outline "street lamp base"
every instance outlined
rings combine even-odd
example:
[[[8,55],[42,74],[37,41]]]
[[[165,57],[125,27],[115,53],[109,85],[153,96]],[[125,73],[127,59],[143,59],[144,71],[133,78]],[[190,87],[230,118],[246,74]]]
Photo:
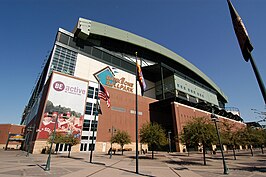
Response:
[[[229,174],[229,170],[226,166],[226,168],[224,168],[224,174]]]
[[[45,171],[50,171],[50,167],[46,166],[44,170]]]

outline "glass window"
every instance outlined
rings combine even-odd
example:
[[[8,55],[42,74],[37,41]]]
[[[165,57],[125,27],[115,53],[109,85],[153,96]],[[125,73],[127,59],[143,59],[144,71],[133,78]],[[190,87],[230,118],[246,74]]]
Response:
[[[80,151],[83,151],[83,143],[81,143],[80,147]]]
[[[95,109],[97,108],[95,103],[94,105],[93,103],[93,115],[95,115],[97,110]]]
[[[136,66],[132,64],[122,60],[120,61],[121,63],[121,67],[131,71],[134,71],[136,67]]]
[[[103,55],[102,59],[110,63],[111,63],[111,55],[107,53],[104,53],[103,51]]]
[[[84,151],[87,151],[87,143],[85,143],[84,146]]]
[[[63,149],[63,144],[60,144],[59,147],[59,151],[62,151]]]
[[[94,87],[90,87],[90,85],[88,89],[88,93],[87,97],[92,98],[93,98],[94,91]]]
[[[90,54],[91,54],[91,47],[89,46],[84,46],[84,52]]]
[[[59,40],[58,38],[59,42],[60,42],[67,45],[68,44],[68,40],[69,38],[66,34],[62,33],[58,33],[61,35],[58,35],[59,37],[58,36]]]
[[[91,131],[97,131],[97,125],[98,121],[96,121],[92,120],[91,129]]]
[[[98,88],[95,88],[95,92],[94,99],[97,99],[98,97]]]
[[[88,136],[83,136],[82,135],[81,140],[88,140]]]
[[[85,115],[86,114],[91,115],[92,111],[92,103],[87,102],[86,105]]]
[[[59,71],[60,72],[69,70],[70,71],[66,73],[72,75],[74,74],[74,72],[76,61],[77,53],[67,49],[60,46],[56,46],[55,50],[55,54],[53,60],[52,59],[52,64],[55,66],[57,66],[57,70],[56,67],[50,69],[50,73],[53,70]],[[69,64],[71,62],[73,66],[70,69]]]
[[[120,59],[112,56],[112,63],[118,66],[120,66]]]
[[[90,120],[86,120],[85,118],[83,125],[83,131],[89,131],[90,129]],[[87,139],[88,139],[88,138],[87,137]]]
[[[89,139],[91,140],[93,140],[91,139],[96,140],[96,136],[94,136],[94,139],[91,135]]]
[[[92,55],[98,58],[101,58],[102,51],[96,48],[93,48],[92,53]]]
[[[68,146],[70,145],[66,144],[64,146],[64,151],[68,151]]]

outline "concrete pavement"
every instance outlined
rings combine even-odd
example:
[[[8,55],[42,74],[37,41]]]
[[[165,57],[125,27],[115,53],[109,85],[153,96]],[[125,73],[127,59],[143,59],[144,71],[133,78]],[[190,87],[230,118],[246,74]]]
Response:
[[[36,154],[26,157],[26,153],[22,151],[8,151],[0,150],[0,177],[13,177],[20,176],[35,177],[40,176],[73,177],[101,177],[132,176],[147,176],[170,177],[189,177],[212,176],[257,177],[266,177],[266,155],[262,155],[258,153],[251,157],[248,152],[240,154],[239,153],[238,160],[233,160],[232,154],[226,154],[226,162],[229,168],[229,175],[224,175],[223,170],[222,161],[219,154],[215,155],[207,155],[207,165],[203,166],[202,154],[197,153],[193,153],[189,155],[182,153],[155,153],[155,159],[150,159],[151,154],[141,155],[139,157],[139,174],[136,174],[135,159],[135,152],[125,152],[123,156],[118,154],[114,155],[110,160],[109,155],[100,153],[93,153],[93,163],[89,163],[89,153],[71,153],[71,158],[67,158],[67,154],[62,154],[52,155],[51,162],[51,171],[44,171],[45,166],[48,155],[46,154]]]

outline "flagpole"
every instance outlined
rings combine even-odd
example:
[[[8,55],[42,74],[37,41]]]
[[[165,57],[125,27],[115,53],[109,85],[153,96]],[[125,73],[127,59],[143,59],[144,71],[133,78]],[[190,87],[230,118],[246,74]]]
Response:
[[[138,88],[137,90],[138,86],[137,88],[138,84],[138,78],[137,80],[138,76],[137,59],[137,52],[135,53],[136,55],[136,171],[137,175],[139,173],[138,164]]]
[[[235,33],[237,37],[240,48],[242,52],[242,54],[246,62],[250,61],[254,72],[261,91],[262,95],[264,99],[264,103],[266,104],[266,93],[264,85],[257,68],[254,60],[252,56],[251,52],[253,49],[253,47],[251,43],[246,29],[243,22],[242,22],[241,18],[235,9],[230,0],[227,0],[231,17]]]
[[[99,105],[98,101],[99,97],[98,99],[98,95],[97,93],[96,104],[96,110],[94,118],[93,132],[92,137],[92,144],[90,152],[90,160],[89,158],[91,164],[92,162],[92,157],[93,151],[94,147],[93,149],[94,141],[95,131],[96,117],[98,114],[98,103]],[[99,92],[99,81],[98,83],[98,94]]]
[[[254,60],[252,55],[250,51],[248,51],[250,56],[250,61],[254,72],[259,86],[264,99],[264,103],[266,104],[266,93],[263,81],[261,78],[261,77],[257,68]]]

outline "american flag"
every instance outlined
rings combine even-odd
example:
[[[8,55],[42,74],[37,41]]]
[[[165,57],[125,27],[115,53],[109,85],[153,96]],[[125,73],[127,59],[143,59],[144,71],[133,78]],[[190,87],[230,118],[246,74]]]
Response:
[[[108,92],[103,86],[100,82],[100,86],[98,96],[99,98],[104,100],[104,102],[105,100],[108,108],[110,107],[110,96]]]

